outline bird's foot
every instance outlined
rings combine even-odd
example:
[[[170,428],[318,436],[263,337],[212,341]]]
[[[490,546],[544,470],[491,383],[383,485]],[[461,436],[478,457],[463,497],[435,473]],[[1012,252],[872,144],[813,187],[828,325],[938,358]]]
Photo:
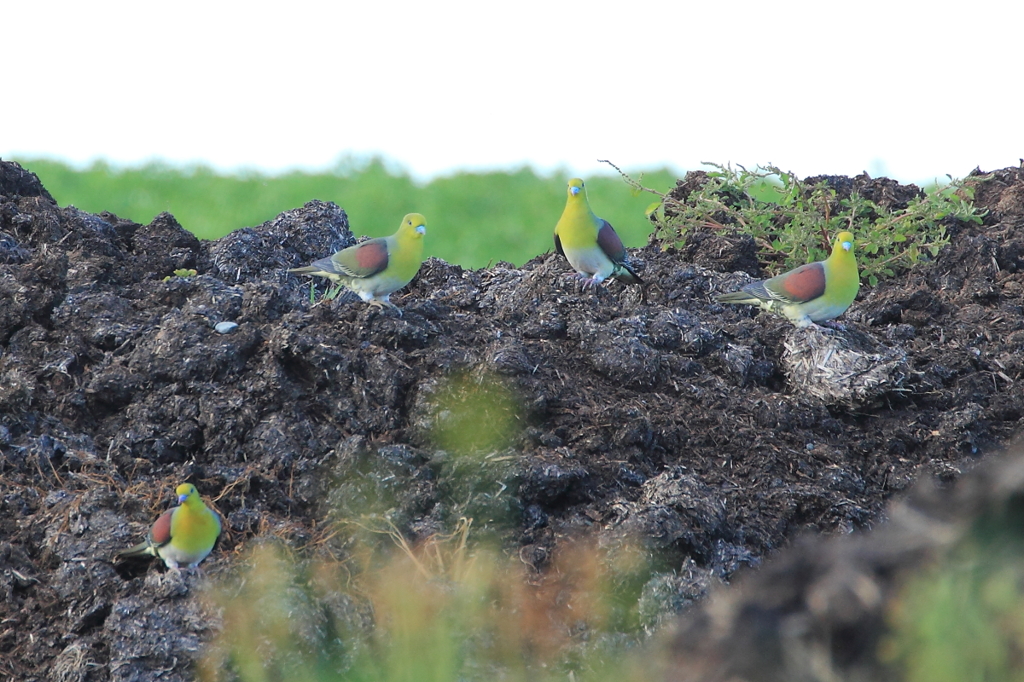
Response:
[[[369,305],[379,308],[383,311],[385,309],[389,309],[395,311],[399,317],[403,316],[402,310],[388,300],[380,299],[372,299],[368,301]]]
[[[602,281],[597,278],[580,273],[572,273],[565,275],[566,279],[571,279],[580,282],[584,290],[594,287],[596,288]]]
[[[828,335],[834,335],[838,332],[846,332],[846,327],[841,324],[830,321],[823,321],[819,323],[808,320],[805,324],[797,326],[806,329],[813,329],[818,332]]]

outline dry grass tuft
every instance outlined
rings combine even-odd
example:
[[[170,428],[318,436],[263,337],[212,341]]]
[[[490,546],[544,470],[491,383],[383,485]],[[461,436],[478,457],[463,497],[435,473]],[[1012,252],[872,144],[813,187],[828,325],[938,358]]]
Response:
[[[827,404],[841,404],[851,406],[868,403],[894,391],[899,391],[909,372],[906,353],[899,348],[884,346],[870,336],[849,328],[840,332],[812,326],[804,329],[792,329],[784,341],[783,365],[791,387],[795,392],[814,396]]]

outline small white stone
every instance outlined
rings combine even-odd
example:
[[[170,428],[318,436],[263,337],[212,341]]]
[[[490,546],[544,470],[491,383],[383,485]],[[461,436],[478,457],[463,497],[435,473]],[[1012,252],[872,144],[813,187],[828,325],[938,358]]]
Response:
[[[222,321],[215,326],[216,331],[221,334],[225,334],[229,333],[233,331],[239,326],[237,323],[229,321]]]

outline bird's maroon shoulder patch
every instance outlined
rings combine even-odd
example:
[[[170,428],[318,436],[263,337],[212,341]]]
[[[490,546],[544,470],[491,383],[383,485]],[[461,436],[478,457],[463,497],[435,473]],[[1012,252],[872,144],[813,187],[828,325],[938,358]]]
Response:
[[[359,269],[374,270],[387,268],[387,245],[379,242],[363,242],[355,252],[355,259],[359,264]]]
[[[598,231],[597,242],[602,251],[615,263],[623,263],[626,254],[624,246],[620,238],[610,224],[605,220],[601,219],[601,226]]]
[[[358,245],[355,255],[358,267],[360,271],[365,271],[375,274],[385,268],[388,263],[388,254],[386,242],[374,240],[370,240]]]
[[[814,299],[824,294],[826,285],[823,263],[817,262],[804,265],[794,270],[785,277],[781,283],[782,288],[788,297],[795,301],[806,302]]]
[[[154,544],[158,546],[163,545],[170,541],[171,537],[171,521],[174,508],[163,513],[154,524],[151,531],[151,539]]]

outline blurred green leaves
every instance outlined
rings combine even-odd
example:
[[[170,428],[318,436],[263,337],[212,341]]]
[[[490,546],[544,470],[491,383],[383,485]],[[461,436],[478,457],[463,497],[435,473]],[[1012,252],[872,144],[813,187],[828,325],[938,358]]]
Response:
[[[890,633],[880,649],[882,657],[903,671],[906,682],[1024,681],[1024,534],[1024,500],[1014,496],[1005,507],[991,509],[973,524],[969,532],[931,565],[908,577],[889,610]]]
[[[511,392],[496,375],[486,374],[457,373],[452,375],[432,395],[431,417],[432,429],[431,438],[435,445],[443,449],[462,456],[477,455],[504,449],[512,444],[512,440],[520,429],[520,417],[517,401]]]
[[[449,520],[464,517],[474,519],[480,533],[503,530],[511,527],[517,518],[513,486],[516,465],[520,458],[512,448],[522,432],[522,414],[519,400],[499,376],[485,371],[458,371],[429,386],[421,386],[418,409],[421,432],[434,449],[433,464],[438,472],[439,491]]]

